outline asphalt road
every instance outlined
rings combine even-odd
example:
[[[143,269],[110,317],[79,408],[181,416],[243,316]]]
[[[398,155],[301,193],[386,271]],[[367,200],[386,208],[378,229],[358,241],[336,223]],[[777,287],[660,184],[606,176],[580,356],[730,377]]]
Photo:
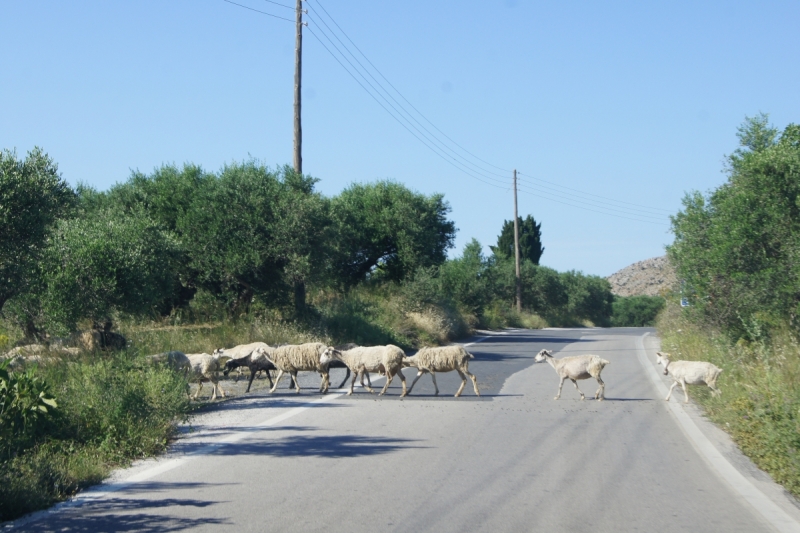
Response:
[[[441,396],[434,396],[430,376],[422,377],[409,398],[399,399],[400,383],[396,380],[381,399],[357,388],[352,398],[336,393],[322,397],[315,392],[319,377],[305,375],[300,396],[282,386],[274,397],[259,388],[198,415],[167,457],[145,462],[117,473],[112,483],[58,510],[21,523],[15,530],[37,532],[143,531],[148,532],[195,531],[341,531],[350,533],[382,531],[491,532],[543,531],[744,532],[774,531],[768,522],[713,470],[682,432],[636,355],[636,347],[646,329],[525,330],[494,336],[468,348],[476,357],[469,368],[478,378],[482,397],[476,397],[469,382],[461,399],[451,397],[461,380],[453,373],[438,376]],[[559,381],[550,365],[533,363],[533,357],[542,347],[554,350],[556,357],[594,352],[611,362],[602,373],[606,386],[606,402],[583,401],[568,380],[559,401],[553,400]],[[597,384],[592,379],[578,383],[589,399]],[[409,381],[416,374],[406,369]]]

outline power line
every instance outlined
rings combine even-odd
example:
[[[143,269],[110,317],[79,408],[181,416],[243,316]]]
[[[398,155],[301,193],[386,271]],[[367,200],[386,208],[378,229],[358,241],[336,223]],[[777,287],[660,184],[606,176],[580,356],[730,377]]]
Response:
[[[644,220],[640,219],[596,210],[577,205],[551,198],[543,197],[545,199],[557,203],[575,208],[608,216],[644,223],[667,227],[670,225],[649,220]],[[542,197],[538,194],[520,189],[520,192],[534,196]]]
[[[530,189],[535,192],[542,192],[580,203],[584,203],[598,207],[626,213],[637,216],[648,218],[662,218],[665,214],[648,211],[641,209],[636,209],[622,206],[590,198],[586,199],[549,187],[536,184],[526,184],[519,187],[525,189]]]
[[[640,207],[644,207],[653,211],[657,211],[672,215],[672,211],[664,209],[646,206],[609,198],[597,195],[592,195],[592,196],[613,202],[635,206]],[[557,184],[553,182],[518,172],[521,175],[531,179],[532,180],[543,182],[553,186],[571,191],[579,194],[588,195],[582,191],[565,186]]]
[[[308,30],[328,52],[353,79],[391,116],[424,145],[451,165],[477,180],[491,186],[507,190],[507,186],[504,187],[493,183],[488,182],[473,174],[467,170],[459,167],[457,162],[453,162],[435,148],[424,141],[406,126],[407,125],[389,111],[383,103],[379,100],[362,84],[360,80],[353,75],[350,71],[316,34],[310,27],[307,27]]]
[[[415,130],[428,141],[436,144],[439,149],[449,151],[454,159],[459,159],[461,165],[476,167],[471,170],[490,180],[499,181],[485,173],[492,174],[503,178],[502,183],[507,183],[506,177],[483,168],[463,157],[448,146],[409,113],[380,83],[363,65],[358,59],[347,47],[324,20],[319,18],[328,30],[318,25],[317,28],[328,41],[352,68],[370,87],[381,98],[404,120]],[[358,64],[361,68],[375,83],[370,82],[367,78],[331,38],[329,32],[333,36]],[[422,128],[425,133],[412,123],[412,120]],[[308,14],[308,19],[314,23],[315,19]],[[385,93],[394,103],[390,102],[384,94]],[[383,93],[378,88],[383,89]]]
[[[293,6],[291,6],[279,3],[272,0],[263,0],[265,1],[272,4],[289,9],[294,11],[296,8]]]
[[[478,157],[463,147],[448,136],[432,122],[407,99],[403,95],[381,72],[369,59],[328,12],[320,2],[316,0],[316,2],[325,14],[344,36],[367,62],[390,87],[423,119],[447,139],[457,147],[475,159],[502,171],[510,174],[511,171],[495,165]],[[354,58],[371,77],[375,79],[372,75],[360,62],[350,50],[342,43]],[[389,91],[384,88],[384,90],[398,105],[402,105],[393,98]],[[417,120],[413,118],[412,114],[407,111],[406,112],[409,116],[419,124]],[[485,169],[481,169],[485,172],[494,173]],[[309,7],[316,12],[316,11],[309,3]],[[322,22],[327,25],[321,17]],[[336,36],[333,30],[330,31]],[[469,163],[475,165],[474,163]]]
[[[222,0],[230,4],[236,5],[236,6],[265,15],[275,18],[295,23],[295,21],[291,19],[286,18],[275,15],[262,11],[253,8],[245,5],[239,4],[230,0]]]

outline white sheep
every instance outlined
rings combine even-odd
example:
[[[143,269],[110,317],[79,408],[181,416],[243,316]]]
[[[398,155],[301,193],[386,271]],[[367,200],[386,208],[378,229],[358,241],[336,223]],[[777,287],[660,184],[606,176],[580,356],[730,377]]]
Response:
[[[273,394],[280,380],[284,373],[289,373],[296,387],[296,392],[300,393],[300,387],[297,378],[297,371],[317,371],[322,377],[319,391],[323,393],[327,392],[329,387],[329,378],[328,365],[320,363],[320,358],[323,352],[328,348],[324,343],[307,343],[300,345],[287,345],[268,350],[262,347],[255,350],[254,355],[263,355],[279,370],[274,384],[269,391]]]
[[[469,376],[473,383],[475,394],[480,396],[476,377],[469,372],[469,360],[475,358],[462,346],[455,345],[442,347],[422,347],[414,356],[404,358],[402,366],[418,368],[418,372],[408,391],[409,395],[419,378],[426,373],[430,373],[435,389],[435,394],[439,395],[439,391],[435,376],[435,372],[442,372],[457,371],[463,382],[454,396],[460,396],[466,384],[466,376]]]
[[[190,359],[183,352],[177,351],[170,351],[149,356],[148,359],[152,364],[161,364],[167,366],[176,372],[183,372],[184,376],[186,376],[191,367]]]
[[[190,374],[189,379],[193,381],[197,379],[199,386],[192,399],[197,399],[204,382],[202,381],[207,380],[212,382],[212,402],[216,397],[218,388],[223,398],[226,396],[225,392],[219,384],[217,377],[217,373],[229,357],[221,355],[212,355],[205,353],[200,354],[186,354],[190,364]]]
[[[723,370],[708,362],[696,361],[670,361],[670,354],[662,352],[657,352],[656,363],[664,365],[664,375],[670,375],[674,381],[665,400],[669,401],[671,395],[673,390],[680,382],[685,396],[684,404],[689,402],[686,384],[705,384],[712,389],[712,394],[721,395],[721,391],[716,386],[716,381]]]
[[[400,377],[403,390],[401,397],[407,394],[405,377],[401,371],[405,355],[402,349],[394,345],[362,347],[355,347],[348,350],[338,350],[332,347],[326,348],[322,354],[320,364],[328,365],[334,361],[341,361],[353,374],[348,395],[352,395],[356,377],[361,376],[363,386],[363,378],[366,373],[369,382],[368,372],[373,372],[386,374],[387,380],[379,395],[384,395],[396,374]],[[370,382],[366,387],[370,393],[374,393]]]
[[[604,383],[600,376],[604,366],[610,364],[608,360],[603,359],[596,355],[587,355],[571,356],[558,359],[553,358],[551,351],[543,349],[535,356],[534,361],[537,362],[547,361],[554,369],[561,379],[555,400],[559,400],[564,382],[567,378],[571,380],[580,394],[582,401],[586,397],[578,387],[576,380],[588,379],[590,376],[597,380],[599,387],[595,394],[595,399],[600,401],[604,400]]]

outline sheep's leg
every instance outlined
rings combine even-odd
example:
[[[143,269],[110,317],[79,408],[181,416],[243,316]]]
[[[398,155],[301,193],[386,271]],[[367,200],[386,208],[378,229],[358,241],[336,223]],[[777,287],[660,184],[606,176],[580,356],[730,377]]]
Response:
[[[668,392],[668,394],[666,398],[665,397],[665,401],[669,401],[670,398],[674,388],[678,385],[678,381],[674,381]]]
[[[403,391],[400,397],[404,397],[407,395],[406,380],[401,368],[397,368],[397,374],[398,374],[401,380],[402,386]]]
[[[604,383],[598,375],[596,379],[599,385],[599,387],[597,391],[596,390],[595,398],[599,401],[605,400],[604,399]]]
[[[250,375],[247,388],[246,389],[245,393],[249,393],[252,383],[254,380],[257,373],[258,372],[251,369]],[[238,382],[238,377],[237,380]]]
[[[689,404],[688,392],[686,387],[686,383],[684,379],[682,379],[681,382],[680,381],[685,397],[685,401],[683,402]]]
[[[198,382],[198,388],[192,398],[196,400],[199,396],[200,391],[202,388],[203,384],[202,379]]]
[[[213,375],[209,378],[212,383],[212,396],[211,401],[215,400],[217,396],[217,390],[219,390],[222,398],[226,397],[224,390],[219,383],[218,379]]]
[[[296,392],[298,394],[299,394],[301,389],[297,377],[297,371],[291,371],[290,375],[295,386]]]
[[[279,369],[278,374],[275,380],[274,384],[271,388],[269,392],[274,393],[280,380],[284,373],[283,369]]]
[[[430,371],[430,376],[431,374],[432,379],[435,389],[435,395],[437,395],[438,397],[439,391],[438,386],[435,375],[435,371]]]
[[[414,386],[418,380],[425,372],[424,370],[418,370],[418,372],[415,378],[412,382],[406,394],[410,394],[413,389]]]
[[[579,393],[582,401],[585,400],[585,396],[583,392],[579,389],[577,382],[575,379],[570,378],[576,389]]]
[[[340,389],[344,386],[348,378],[350,377],[351,373],[349,367],[346,367],[346,375],[339,386],[336,388]]]
[[[464,373],[459,369],[456,369],[457,373],[458,373],[462,380],[462,382],[460,386],[455,395],[455,397],[459,397],[461,394],[466,384],[466,377]]]
[[[559,385],[557,394],[555,398],[553,399],[557,400],[560,398],[564,381],[568,378],[564,377],[562,377]]]
[[[349,391],[347,394],[348,396],[353,394],[354,390],[354,385],[360,374],[360,372],[354,372],[352,378]]]
[[[467,376],[469,376],[473,383],[474,389],[475,392],[477,396],[480,396],[480,394],[477,383],[477,379],[475,375],[470,373],[468,370],[464,371]]]
[[[390,369],[386,369],[386,382],[382,390],[379,395],[384,395],[393,379],[393,374]]]
[[[270,385],[271,388],[274,384],[272,379],[271,372],[268,368],[265,372]]]
[[[361,383],[362,387],[365,387],[370,393],[374,393],[376,391],[372,388],[371,384],[371,380],[369,376],[369,372],[367,372],[366,368],[363,368],[359,371],[361,375]],[[364,385],[364,377],[366,377],[367,381],[367,385]]]
[[[328,371],[322,374],[322,379],[320,387],[320,393],[327,393],[329,388],[329,380],[330,380]]]

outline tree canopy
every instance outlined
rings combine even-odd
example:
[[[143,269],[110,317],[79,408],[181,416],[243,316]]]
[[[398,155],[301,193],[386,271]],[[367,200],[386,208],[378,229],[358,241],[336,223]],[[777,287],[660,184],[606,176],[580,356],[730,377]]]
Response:
[[[668,248],[668,253],[684,283],[689,301],[716,324],[738,335],[748,336],[754,326],[752,321],[771,322],[785,320],[797,326],[797,315],[800,310],[800,127],[791,123],[781,134],[768,123],[768,117],[764,114],[746,120],[739,130],[740,147],[727,160],[728,181],[706,197],[697,192],[687,194],[683,201],[684,209],[672,218],[672,230],[675,235],[674,244]]]
[[[37,147],[27,154],[24,160],[17,159],[16,152],[7,150],[0,151],[0,239],[0,311],[9,299],[25,291],[36,275],[37,263],[45,246],[48,233],[55,222],[74,202],[74,193],[58,173],[57,166],[50,157]]]
[[[537,266],[544,251],[541,240],[541,223],[537,224],[531,214],[524,219],[518,217],[520,250],[520,260],[528,260]],[[507,259],[515,257],[514,242],[514,224],[513,220],[504,221],[501,233],[498,237],[497,245],[490,247],[496,256]]]

